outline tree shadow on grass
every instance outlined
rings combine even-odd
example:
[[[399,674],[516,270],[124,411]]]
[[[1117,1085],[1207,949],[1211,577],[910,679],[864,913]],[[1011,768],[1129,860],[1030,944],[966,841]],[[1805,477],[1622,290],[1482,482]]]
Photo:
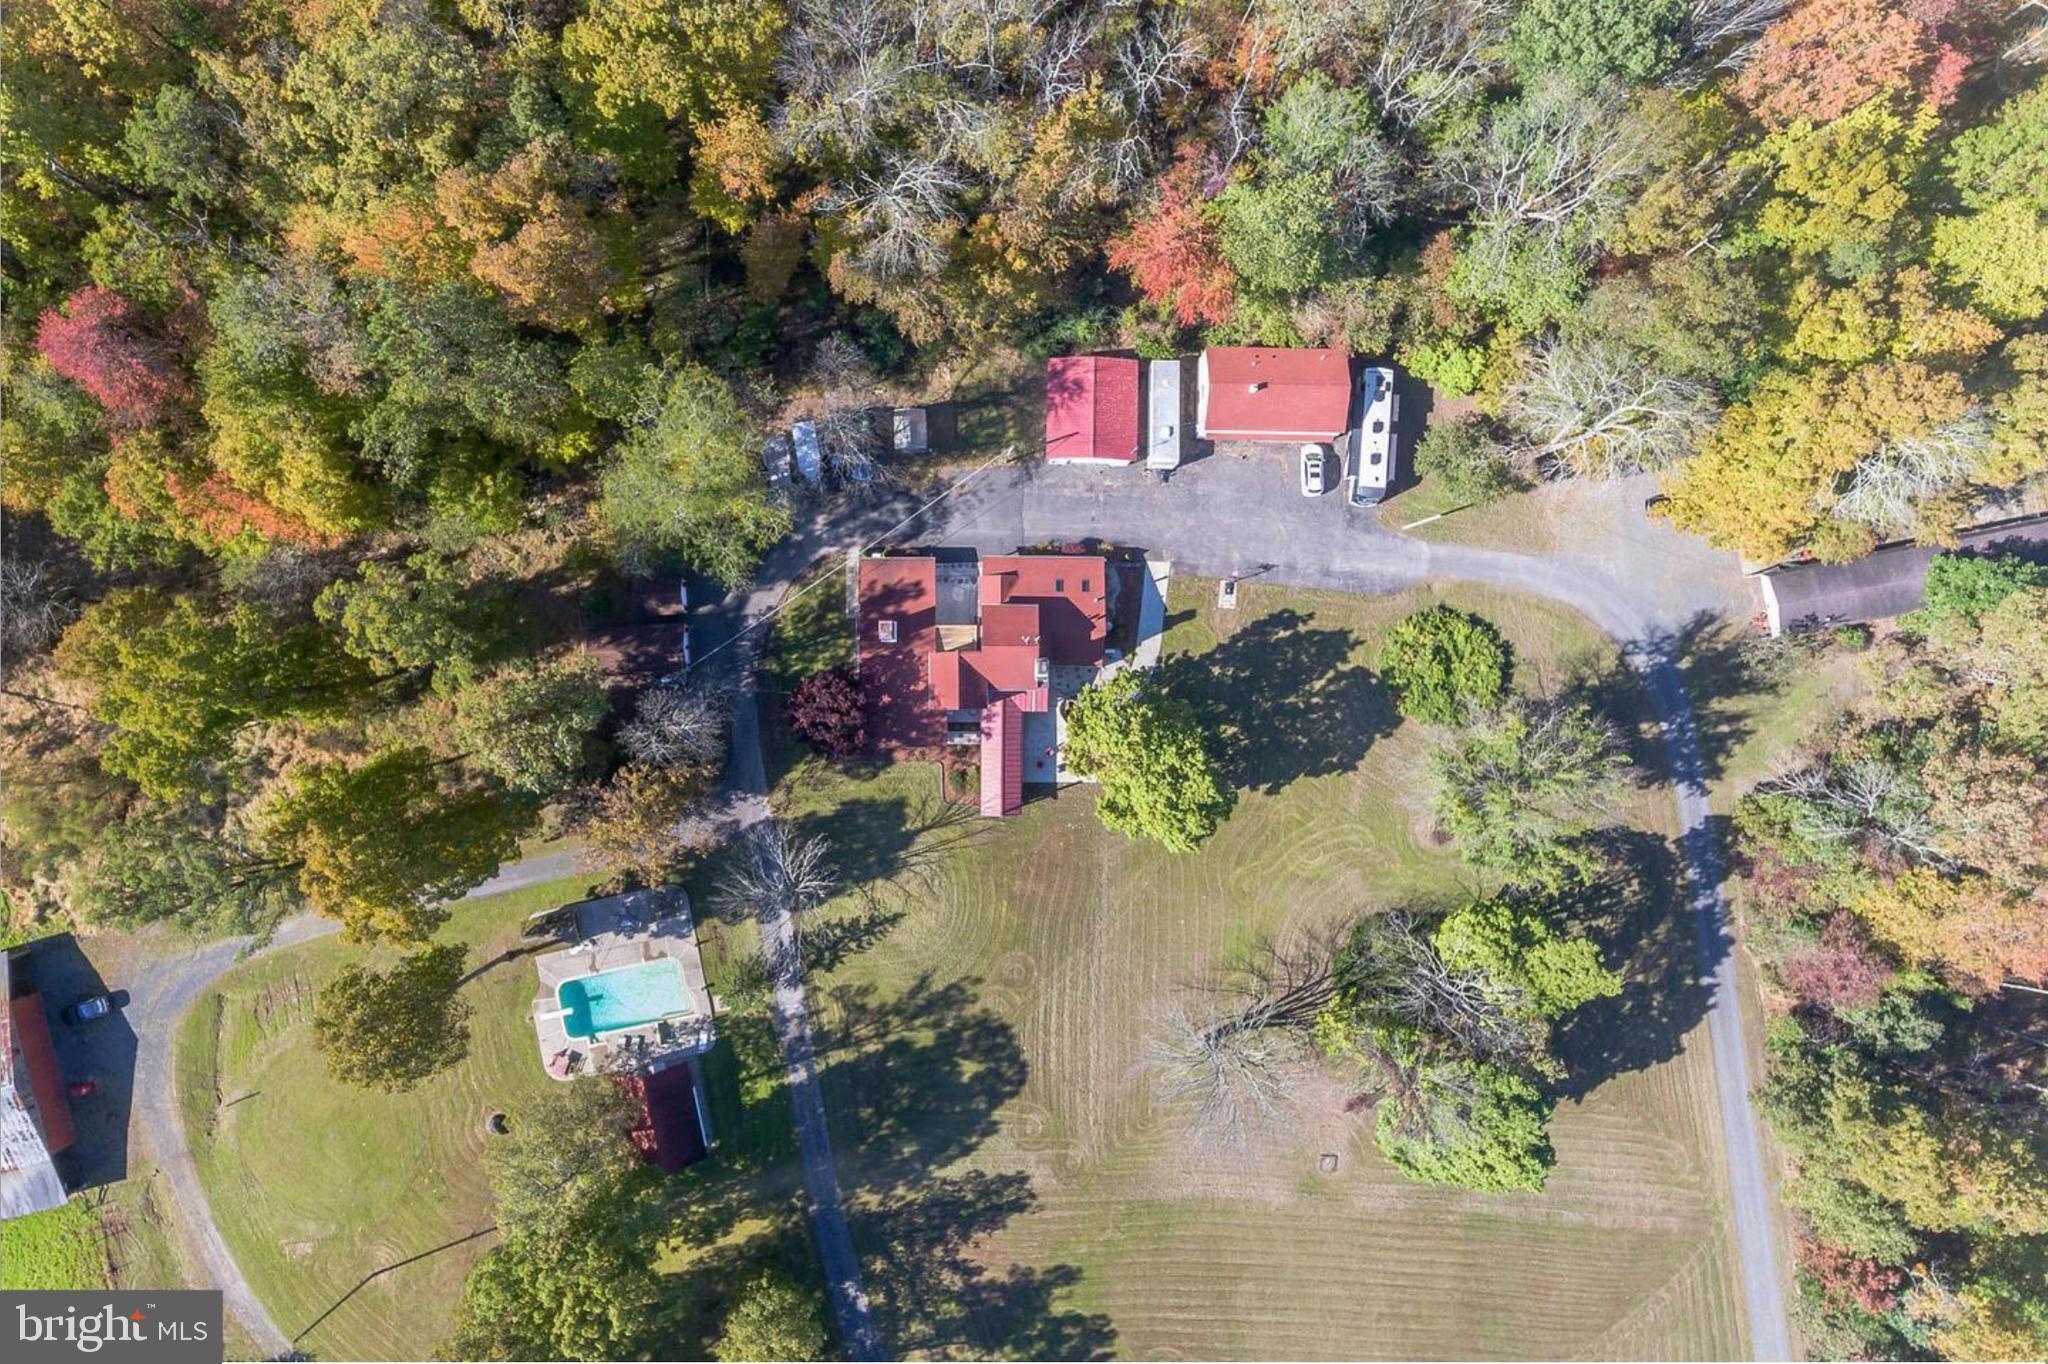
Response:
[[[1312,616],[1288,608],[1256,619],[1205,653],[1177,655],[1159,668],[1158,679],[1168,694],[1189,703],[1217,745],[1227,781],[1234,786],[1276,793],[1296,780],[1346,772],[1356,767],[1376,740],[1392,732],[1398,720],[1391,699],[1370,669],[1351,661],[1360,641],[1349,629],[1315,627]]]
[[[820,1061],[832,1111],[832,1136],[879,1325],[892,1352],[1057,1359],[1106,1357],[1116,1333],[1105,1316],[1060,1310],[1054,1300],[1079,1282],[1080,1270],[1072,1265],[991,1269],[975,1253],[983,1242],[1036,1203],[1027,1173],[951,1172],[999,1131],[998,1110],[1022,1091],[1030,1070],[1012,1027],[979,999],[979,981],[971,977],[940,984],[923,975],[888,1000],[866,985],[833,989],[820,1033]]]
[[[1685,910],[1678,858],[1668,840],[1637,830],[1615,829],[1601,836],[1612,869],[1595,885],[1574,896],[1562,909],[1600,946],[1604,962],[1623,977],[1619,996],[1594,1001],[1568,1014],[1558,1025],[1555,1045],[1569,1077],[1557,1086],[1561,1096],[1581,1100],[1611,1078],[1671,1061],[1683,1050],[1685,1037],[1706,1014],[1713,996],[1695,936],[1693,916]]]
[[[1657,669],[1668,666],[1671,678],[1685,689],[1693,717],[1700,782],[1711,782],[1724,774],[1729,759],[1754,731],[1746,711],[1757,700],[1783,690],[1797,664],[1796,648],[1766,641],[1712,613],[1698,612],[1675,631],[1656,633],[1638,646],[1651,673],[1649,685],[1658,687]]]
[[[975,1243],[1035,1206],[1036,1198],[1026,1174],[970,1171],[933,1178],[872,1204],[861,1216],[864,1237],[893,1271],[875,1285],[872,1300],[888,1340],[897,1354],[931,1357],[992,1357],[1055,1360],[1110,1359],[1117,1334],[1107,1315],[1060,1309],[1055,1300],[1080,1282],[1081,1270],[1067,1263],[1039,1269],[1014,1264],[996,1271],[975,1259]]]

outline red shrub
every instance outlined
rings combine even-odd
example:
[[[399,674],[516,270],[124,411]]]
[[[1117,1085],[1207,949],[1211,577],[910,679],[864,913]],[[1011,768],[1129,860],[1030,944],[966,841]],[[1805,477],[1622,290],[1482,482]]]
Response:
[[[859,684],[850,670],[842,667],[821,671],[805,679],[790,696],[785,712],[797,736],[823,755],[836,759],[848,757],[867,746],[864,702]]]
[[[1885,1315],[1896,1306],[1906,1276],[1900,1271],[1842,1248],[1801,1237],[1797,1254],[1801,1268],[1812,1277],[1831,1302],[1859,1307],[1874,1315]]]
[[[101,404],[115,427],[134,428],[155,423],[166,404],[182,397],[186,387],[165,346],[143,324],[134,306],[121,295],[94,285],[76,291],[61,309],[46,309],[38,321],[37,346],[56,372],[78,384]]]
[[[1873,1005],[1895,971],[1852,915],[1837,912],[1826,923],[1819,944],[1786,963],[1782,971],[1786,986],[1805,1003],[1835,1014]]]

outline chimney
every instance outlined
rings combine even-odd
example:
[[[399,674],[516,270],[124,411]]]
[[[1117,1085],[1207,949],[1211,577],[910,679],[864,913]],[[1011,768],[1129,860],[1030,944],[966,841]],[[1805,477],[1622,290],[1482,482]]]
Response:
[[[1247,386],[1249,392],[1256,393],[1264,390],[1267,386],[1266,381],[1254,381]]]

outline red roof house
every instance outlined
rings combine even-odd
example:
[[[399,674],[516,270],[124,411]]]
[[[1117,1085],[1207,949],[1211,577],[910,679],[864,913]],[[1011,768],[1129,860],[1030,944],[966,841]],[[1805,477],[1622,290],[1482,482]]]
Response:
[[[935,747],[944,741],[944,711],[935,708],[929,680],[929,661],[937,647],[937,599],[935,561],[927,556],[864,559],[860,564],[858,586],[857,651],[862,688],[867,702],[869,735],[877,746],[888,751]]]
[[[1126,464],[1140,459],[1140,363],[1134,358],[1086,355],[1049,358],[1047,365],[1045,440],[1047,460],[1055,462],[1096,462]]]
[[[922,556],[867,559],[860,564],[858,645],[861,681],[868,700],[871,735],[879,748],[900,751],[956,742],[982,745],[982,813],[997,816],[1015,813],[1022,804],[1024,716],[1045,714],[1051,707],[1050,669],[1055,666],[1098,667],[1105,656],[1108,563],[1099,555],[986,556],[977,563],[948,562],[943,587],[937,559]]]
[[[1282,442],[1335,442],[1348,427],[1352,388],[1349,354],[1337,349],[1283,349],[1256,347],[1211,347],[1201,355],[1198,366],[1197,434],[1202,438],[1223,441]]]

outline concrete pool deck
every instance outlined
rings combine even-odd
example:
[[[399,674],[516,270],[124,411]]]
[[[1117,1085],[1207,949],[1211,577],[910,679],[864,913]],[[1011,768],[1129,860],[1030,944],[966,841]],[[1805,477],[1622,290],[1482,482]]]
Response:
[[[531,1005],[541,1064],[551,1077],[562,1081],[593,1072],[626,1072],[658,1069],[709,1049],[716,1036],[687,894],[678,888],[639,891],[572,904],[574,927],[571,946],[534,958],[540,988]],[[664,959],[676,962],[689,996],[690,1012],[588,1039],[569,1036],[565,1023],[568,1012],[559,1001],[558,988],[565,982]]]

